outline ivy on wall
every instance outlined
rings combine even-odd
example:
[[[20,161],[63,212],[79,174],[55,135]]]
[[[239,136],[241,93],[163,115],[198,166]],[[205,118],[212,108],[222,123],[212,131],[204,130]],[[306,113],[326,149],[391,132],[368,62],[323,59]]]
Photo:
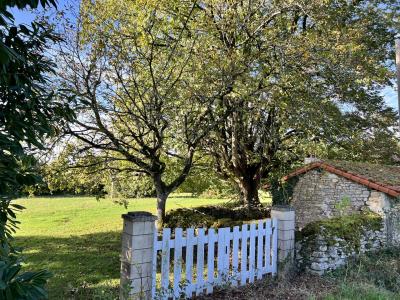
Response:
[[[299,176],[295,176],[288,179],[288,180],[284,181],[280,179],[274,179],[271,181],[271,185],[270,190],[271,191],[272,201],[274,205],[285,205],[290,204],[293,195],[294,189],[299,180]]]

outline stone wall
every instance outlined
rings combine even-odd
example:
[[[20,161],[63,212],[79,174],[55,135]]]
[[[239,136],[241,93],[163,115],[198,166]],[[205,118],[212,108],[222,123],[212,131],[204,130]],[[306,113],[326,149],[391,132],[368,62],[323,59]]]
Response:
[[[390,208],[386,210],[384,216],[385,222],[387,229],[387,233],[388,243],[391,245],[396,246],[400,246],[400,205],[399,200],[396,201],[392,200],[390,202],[391,204]]]
[[[297,267],[301,270],[315,274],[321,275],[328,271],[333,270],[344,265],[348,259],[356,255],[370,251],[375,251],[384,248],[387,244],[386,226],[385,226],[383,221],[381,229],[375,228],[363,228],[358,240],[347,240],[340,236],[335,236],[323,234],[319,234],[306,237],[297,241],[295,245],[296,252],[295,253]]]
[[[316,274],[321,274],[328,270],[332,270],[344,264],[349,257],[372,250],[378,250],[387,246],[400,246],[400,200],[378,191],[372,190],[365,186],[321,169],[314,169],[298,176],[294,185],[291,203],[296,213],[296,227],[300,233],[296,239],[296,262],[299,267]],[[310,232],[310,227],[314,230],[321,224],[329,224],[330,228],[338,229],[331,223],[346,217],[348,222],[350,217],[362,218],[370,214],[378,216],[381,221],[371,229],[369,222],[361,222],[364,226],[361,231],[357,228],[358,236],[354,241],[354,234],[349,240],[352,231],[348,231],[346,236],[330,233],[321,225],[322,233],[309,236],[304,232]],[[337,231],[343,233],[343,228]]]
[[[366,203],[366,205],[370,211],[374,212],[382,216],[386,227],[387,237],[387,241],[389,245],[396,246],[400,246],[400,201],[381,192],[375,191],[371,191],[371,195]]]
[[[370,190],[364,186],[337,175],[321,169],[315,169],[298,176],[298,181],[294,189],[292,197],[291,204],[296,209],[296,226],[301,229],[308,223],[319,220],[332,217],[355,212],[359,212],[365,205],[370,195]]]

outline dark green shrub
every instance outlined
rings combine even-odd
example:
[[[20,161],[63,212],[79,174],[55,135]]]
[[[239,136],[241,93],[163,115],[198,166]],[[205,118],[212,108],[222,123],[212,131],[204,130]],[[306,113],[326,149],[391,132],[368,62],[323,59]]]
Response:
[[[208,206],[203,206],[192,208],[181,208],[173,210],[167,213],[165,220],[164,227],[176,228],[177,227],[185,228],[194,227],[214,227],[218,228],[223,227],[229,227],[239,225],[241,225],[247,221],[269,218],[270,216],[270,208],[265,206],[249,211],[246,207],[241,206],[236,203],[226,203],[224,204]]]
[[[48,280],[52,275],[49,271],[45,270],[34,272],[27,272],[20,274],[21,268],[21,261],[16,255],[10,255],[4,260],[0,260],[0,299],[9,300],[19,299],[24,300],[33,300],[48,299],[48,294],[45,287]]]

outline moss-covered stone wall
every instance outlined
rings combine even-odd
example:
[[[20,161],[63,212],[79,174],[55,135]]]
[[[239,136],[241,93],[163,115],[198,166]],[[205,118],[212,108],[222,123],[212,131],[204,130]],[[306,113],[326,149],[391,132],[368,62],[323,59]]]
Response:
[[[349,257],[368,251],[379,250],[387,245],[387,235],[385,221],[379,214],[368,212],[364,212],[318,221],[312,222],[305,226],[301,232],[297,232],[296,237],[296,264],[302,270],[317,274],[322,274],[329,270],[333,270],[343,265]]]

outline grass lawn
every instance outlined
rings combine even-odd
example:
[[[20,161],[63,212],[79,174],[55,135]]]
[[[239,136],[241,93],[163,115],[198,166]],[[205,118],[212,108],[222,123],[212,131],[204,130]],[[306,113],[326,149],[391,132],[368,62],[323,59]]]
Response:
[[[43,268],[51,270],[54,275],[48,286],[51,299],[118,299],[120,242],[122,223],[121,214],[128,211],[141,210],[155,212],[155,199],[135,199],[129,201],[128,210],[106,198],[98,201],[90,197],[76,197],[74,198],[33,198],[16,200],[21,204],[28,208],[18,216],[22,223],[16,237],[16,245],[25,247],[26,270],[37,270]],[[242,289],[229,289],[203,298],[216,300],[221,299],[322,299],[329,300],[333,299],[384,300],[400,299],[400,248],[371,254],[328,276],[318,277],[302,274],[294,278],[280,279],[276,281],[262,281]],[[167,209],[222,203],[225,199],[214,199],[171,197],[167,205]]]
[[[121,245],[120,241],[122,224],[121,214],[130,211],[147,211],[155,213],[156,204],[154,199],[131,199],[127,209],[107,199],[102,199],[98,201],[92,197],[74,197],[72,198],[38,198],[20,199],[16,201],[27,208],[18,216],[21,223],[20,229],[16,236],[16,244],[23,247],[26,260],[26,270],[49,269],[54,275],[48,286],[51,299],[115,299],[118,295],[119,273],[119,257]],[[167,203],[167,210],[182,207],[190,207],[223,202],[227,199],[190,198],[170,197]]]

